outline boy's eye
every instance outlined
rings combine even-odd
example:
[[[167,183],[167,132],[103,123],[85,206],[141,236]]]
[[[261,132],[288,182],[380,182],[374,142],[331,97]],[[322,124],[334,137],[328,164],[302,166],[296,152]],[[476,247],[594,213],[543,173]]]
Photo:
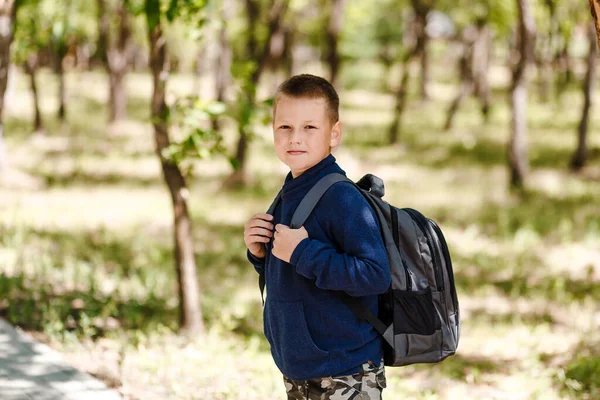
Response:
[[[311,125],[306,126],[307,129],[316,129],[316,127]]]

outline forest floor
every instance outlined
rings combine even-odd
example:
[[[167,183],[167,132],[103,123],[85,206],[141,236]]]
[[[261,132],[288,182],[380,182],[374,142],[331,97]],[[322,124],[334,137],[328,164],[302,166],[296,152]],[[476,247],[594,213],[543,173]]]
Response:
[[[269,128],[261,128],[249,151],[250,184],[244,189],[224,192],[220,185],[231,169],[224,157],[197,163],[194,177],[189,180],[191,212],[206,335],[188,339],[177,335],[177,293],[172,251],[172,215],[170,199],[154,152],[148,102],[151,86],[149,75],[129,75],[129,120],[106,127],[106,77],[98,72],[69,74],[68,123],[61,124],[54,118],[56,82],[46,71],[40,77],[47,134],[31,134],[31,100],[25,77],[19,77],[7,103],[5,133],[9,166],[0,183],[0,315],[62,353],[73,364],[104,380],[130,399],[268,400],[284,398],[284,387],[262,332],[262,311],[256,273],[246,259],[242,225],[252,214],[266,210],[287,173],[272,151]],[[576,130],[583,96],[573,87],[558,100],[545,104],[530,96],[528,141],[530,166],[525,192],[509,192],[505,151],[509,133],[509,111],[500,73],[494,93],[491,120],[483,125],[476,101],[467,98],[450,132],[441,131],[446,110],[457,86],[451,81],[433,83],[431,101],[420,102],[411,94],[398,146],[384,144],[393,106],[393,95],[355,88],[341,92],[344,144],[334,154],[352,180],[370,172],[385,179],[387,201],[397,206],[417,208],[441,225],[452,255],[462,317],[459,353],[438,364],[387,369],[386,399],[591,399],[600,397],[600,139],[600,113],[592,112],[589,166],[576,175],[568,170],[568,161],[576,146]],[[188,93],[193,84],[188,76],[173,76],[169,85],[172,96]],[[236,137],[229,123],[226,144],[231,147]]]

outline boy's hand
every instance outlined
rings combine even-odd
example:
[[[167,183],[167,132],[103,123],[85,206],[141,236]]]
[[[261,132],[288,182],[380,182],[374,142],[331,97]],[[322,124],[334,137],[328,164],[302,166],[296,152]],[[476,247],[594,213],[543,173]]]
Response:
[[[264,258],[266,255],[266,249],[264,244],[269,242],[270,239],[273,235],[273,224],[271,223],[273,216],[269,214],[260,213],[255,215],[246,223],[244,231],[244,240],[247,247],[254,256],[258,258]]]
[[[303,226],[298,229],[294,229],[282,224],[277,224],[273,243],[272,254],[282,260],[289,263],[292,253],[300,242],[304,239],[309,237],[307,231]]]

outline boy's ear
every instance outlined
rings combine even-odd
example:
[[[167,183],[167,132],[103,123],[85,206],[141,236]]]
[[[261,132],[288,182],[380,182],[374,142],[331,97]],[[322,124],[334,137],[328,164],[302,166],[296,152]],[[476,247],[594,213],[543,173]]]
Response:
[[[342,138],[342,125],[341,121],[337,121],[332,128],[331,133],[330,147],[333,148],[337,147],[340,143]]]

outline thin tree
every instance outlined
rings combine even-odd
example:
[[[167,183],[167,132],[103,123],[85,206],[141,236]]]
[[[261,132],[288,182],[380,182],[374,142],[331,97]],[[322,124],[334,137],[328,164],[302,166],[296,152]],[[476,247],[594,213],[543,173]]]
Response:
[[[491,62],[492,48],[493,43],[491,31],[487,21],[483,19],[477,20],[478,31],[477,40],[474,45],[473,54],[473,67],[474,89],[475,95],[478,99],[480,103],[482,115],[485,123],[489,122],[491,103],[491,90],[489,80],[489,71]]]
[[[2,24],[2,29],[0,29],[0,171],[4,169],[5,165],[5,154],[3,132],[4,99],[8,83],[8,79],[10,63],[10,49],[14,34],[14,29],[18,4],[17,0],[0,0],[0,20]]]
[[[461,39],[463,50],[459,59],[459,71],[460,83],[458,92],[456,96],[449,107],[445,124],[443,129],[447,130],[451,129],[455,115],[464,99],[472,94],[476,96],[481,103],[481,111],[485,122],[489,119],[490,100],[490,91],[488,79],[490,48],[490,38],[489,29],[485,21],[481,20],[477,22],[477,27],[473,26],[468,26],[463,30]]]
[[[71,30],[72,7],[73,3],[72,0],[61,0],[62,7],[57,7],[58,11],[53,22],[51,30],[51,45],[53,66],[54,72],[57,76],[59,82],[58,89],[58,99],[59,107],[57,117],[62,122],[66,120],[67,108],[65,72],[63,62],[69,50],[68,41]]]
[[[428,16],[435,4],[436,0],[411,0],[411,4],[414,12],[414,30],[416,38],[416,52],[420,59],[421,80],[420,81],[420,96],[423,101],[429,99],[428,82],[429,84],[429,53],[428,51],[430,38],[429,37],[426,29]]]
[[[221,24],[219,28],[217,41],[219,50],[215,62],[214,70],[215,78],[215,100],[221,102],[225,102],[225,92],[230,83],[231,79],[230,70],[233,56],[227,31],[228,22],[230,19],[231,2],[224,0],[222,6],[219,10],[219,14],[221,19]],[[214,131],[219,131],[220,127],[218,116],[212,117],[212,126]]]
[[[13,60],[16,65],[21,65],[29,78],[34,112],[34,122],[33,131],[37,133],[45,133],[44,125],[40,108],[40,102],[37,78],[37,73],[40,66],[40,53],[47,49],[49,44],[44,17],[39,2],[32,1],[19,8],[19,15],[15,23],[15,35],[13,41]]]
[[[170,144],[168,118],[169,110],[166,101],[166,87],[169,69],[167,42],[163,29],[162,14],[159,0],[145,0],[145,10],[150,48],[150,64],[153,81],[153,92],[151,100],[151,116],[154,130],[155,150],[161,164],[163,175],[171,196],[174,214],[174,232],[175,266],[177,272],[181,329],[187,333],[198,333],[204,330],[200,301],[200,289],[197,277],[192,234],[192,225],[187,202],[189,194],[185,180],[177,164],[167,159],[163,154]]]
[[[573,62],[569,50],[570,45],[572,38],[572,30],[567,28],[566,29],[563,23],[560,27],[559,31],[562,37],[560,41],[560,45],[556,51],[553,62],[555,66],[554,69],[559,73],[555,83],[556,89],[556,98],[560,99],[569,85],[572,81],[574,76],[573,69]]]
[[[579,170],[584,166],[588,158],[587,137],[590,110],[593,103],[592,96],[596,73],[597,65],[597,56],[596,31],[594,23],[588,23],[588,33],[589,47],[587,59],[587,69],[583,84],[584,101],[581,119],[578,128],[578,145],[577,149],[573,155],[570,166],[574,170]]]
[[[426,30],[427,17],[434,6],[435,0],[411,0],[411,4],[414,12],[414,17],[411,23],[411,29],[414,36],[414,44],[402,54],[401,58],[402,68],[402,75],[400,83],[398,87],[394,92],[395,98],[394,117],[388,131],[388,142],[391,144],[397,143],[402,117],[406,106],[408,90],[408,85],[410,81],[410,67],[412,62],[416,57],[420,57],[420,68],[421,72],[420,89],[420,96],[422,100],[429,99],[428,90],[429,70],[428,47],[429,39]]]
[[[293,27],[286,24],[285,26],[280,26],[278,30],[272,35],[269,51],[269,55],[266,69],[270,72],[272,88],[270,92],[274,92],[281,81],[287,77],[292,75],[292,52],[294,36]],[[283,78],[281,77],[281,73],[283,73]]]
[[[424,33],[423,21],[415,17],[411,22],[410,28],[415,38],[411,47],[400,53],[402,69],[402,74],[399,86],[394,91],[395,102],[394,111],[394,116],[391,124],[388,130],[388,140],[389,144],[395,144],[398,140],[398,133],[400,129],[403,114],[407,103],[408,85],[410,81],[411,65],[412,61],[425,50],[424,38],[419,39]],[[411,0],[413,3],[413,7],[420,4],[418,0]],[[421,88],[421,96],[425,93],[422,89],[425,87],[422,83]],[[421,63],[421,67],[425,64]],[[422,78],[425,76],[422,74]]]
[[[328,22],[326,32],[326,54],[325,58],[329,64],[330,70],[329,80],[332,85],[337,87],[338,81],[338,77],[341,64],[341,60],[339,52],[339,40],[344,14],[345,4],[345,0],[328,0]]]
[[[30,79],[30,86],[31,86],[34,110],[34,132],[40,133],[44,133],[44,129],[39,103],[39,93],[36,78],[36,74],[38,69],[39,61],[38,62],[39,57],[37,51],[34,51],[29,54],[24,64],[24,68],[26,72]]]
[[[591,13],[594,21],[597,38],[597,42],[600,47],[600,0],[589,0],[590,8]]]
[[[258,0],[246,0],[247,39],[246,46],[246,59],[256,61],[253,69],[248,78],[247,82],[243,84],[244,97],[241,101],[246,104],[246,110],[250,110],[256,105],[256,89],[268,60],[271,41],[274,34],[280,27],[289,3],[287,0],[270,0],[267,8],[268,14],[266,28],[266,39],[259,45],[259,40],[260,34],[257,29],[260,23],[261,17],[261,7]],[[248,142],[247,121],[240,124],[239,134],[239,138],[234,159],[233,161],[237,168],[234,171],[224,182],[224,187],[232,187],[245,185],[247,179],[245,171],[246,165]]]
[[[539,89],[539,95],[540,101],[545,103],[549,101],[550,97],[551,82],[553,77],[552,70],[553,51],[557,46],[557,41],[560,35],[560,27],[557,10],[557,0],[544,0],[543,4],[547,10],[548,14],[548,28],[543,36],[539,30],[537,39],[539,50],[535,55],[536,68],[538,73]]]
[[[510,105],[512,114],[511,125],[511,136],[509,141],[507,154],[510,177],[510,187],[515,188],[523,188],[528,170],[527,141],[527,72],[528,64],[532,57],[532,48],[535,31],[534,21],[530,8],[529,0],[517,0],[518,16],[517,41],[518,59],[512,69],[512,81],[510,91]]]
[[[411,61],[418,53],[417,45],[416,45],[404,55],[402,61],[402,75],[400,83],[398,87],[395,91],[395,99],[394,116],[388,132],[388,140],[389,144],[394,144],[398,142],[398,133],[400,129],[402,117],[406,104],[408,88],[408,84],[410,80],[410,65]]]
[[[128,9],[126,6],[126,0],[118,0],[116,5],[117,31],[118,33],[116,38],[111,38],[110,31],[110,14],[107,8],[106,0],[97,0],[99,28],[99,47],[104,49],[102,56],[103,61],[109,77],[109,122],[114,122],[126,118],[127,114],[127,91],[125,85],[125,78],[129,65],[133,48],[131,21],[131,17]]]

